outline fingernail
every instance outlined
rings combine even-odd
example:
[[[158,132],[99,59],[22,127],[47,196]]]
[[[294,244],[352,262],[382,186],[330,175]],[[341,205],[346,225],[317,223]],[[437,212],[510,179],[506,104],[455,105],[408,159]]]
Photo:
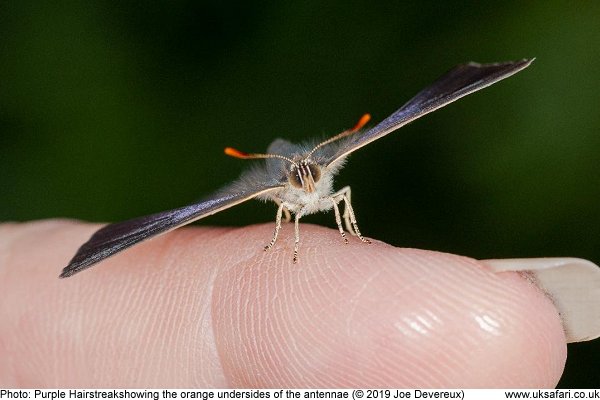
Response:
[[[600,268],[595,264],[587,260],[575,258],[525,258],[521,259],[503,259],[481,260],[495,272],[504,272],[508,271],[525,272],[552,300],[560,314],[568,343],[592,340],[600,336]]]

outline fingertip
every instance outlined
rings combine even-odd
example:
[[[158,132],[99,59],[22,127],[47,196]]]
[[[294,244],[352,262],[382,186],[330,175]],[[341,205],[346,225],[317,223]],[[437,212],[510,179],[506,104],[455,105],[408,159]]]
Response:
[[[304,224],[299,265],[291,263],[291,241],[284,230],[274,251],[260,254],[224,271],[215,281],[213,313],[217,343],[224,370],[233,385],[251,386],[390,387],[552,387],[558,382],[565,362],[566,348],[559,318],[551,302],[534,286],[518,275],[495,274],[475,260],[448,254],[411,249],[400,249],[375,241],[369,246],[355,239],[345,246],[337,232]]]
[[[129,383],[189,386],[191,381],[202,386],[391,387],[551,387],[558,382],[567,352],[559,318],[552,304],[537,287],[517,273],[493,273],[475,260],[443,253],[393,247],[377,241],[367,245],[354,238],[345,246],[337,231],[307,224],[302,226],[299,264],[292,264],[293,226],[285,224],[275,247],[265,252],[261,249],[271,238],[273,225],[265,224],[236,229],[185,228],[124,251],[90,270],[63,281],[55,277],[76,249],[98,226],[60,221],[48,221],[34,225],[0,227],[12,239],[1,242],[13,255],[3,272],[2,333],[10,341],[11,357],[29,361],[21,375],[76,386],[102,382],[111,386]],[[107,368],[112,360],[124,358],[129,362]],[[43,362],[48,359],[60,359],[58,367]],[[23,293],[30,293],[27,303],[19,302]],[[189,366],[184,372],[174,373],[181,364]],[[169,343],[169,353],[164,353],[164,343]]]

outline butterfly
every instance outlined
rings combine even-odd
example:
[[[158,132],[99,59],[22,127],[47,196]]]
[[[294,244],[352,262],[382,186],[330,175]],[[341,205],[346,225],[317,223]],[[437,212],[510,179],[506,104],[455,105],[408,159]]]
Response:
[[[360,232],[351,203],[351,191],[349,185],[335,192],[333,188],[333,178],[343,166],[346,158],[349,154],[405,125],[462,97],[489,86],[522,70],[530,65],[534,59],[523,59],[518,61],[487,64],[468,63],[456,66],[417,94],[399,109],[371,129],[362,130],[371,117],[366,113],[354,127],[323,141],[297,145],[282,139],[276,139],[269,147],[266,153],[246,153],[229,147],[224,150],[227,155],[242,159],[264,159],[263,163],[258,163],[241,175],[238,180],[196,203],[179,208],[108,225],[95,232],[87,242],[82,245],[60,275],[61,278],[69,277],[117,253],[144,241],[254,198],[273,201],[277,204],[276,223],[272,239],[264,249],[268,250],[275,244],[280,230],[283,214],[288,222],[293,216],[295,237],[293,261],[297,263],[300,238],[299,231],[299,219],[305,215],[333,209],[337,226],[344,241],[348,243],[342,223],[343,219],[346,230],[364,242],[370,243]],[[344,214],[340,214],[339,205],[344,202]]]

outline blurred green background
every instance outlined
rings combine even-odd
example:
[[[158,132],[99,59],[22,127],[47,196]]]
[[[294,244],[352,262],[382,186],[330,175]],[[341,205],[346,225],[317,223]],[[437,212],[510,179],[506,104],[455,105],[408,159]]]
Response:
[[[600,2],[449,2],[423,1],[412,3],[360,1],[250,2],[126,2],[10,2],[0,6],[0,221],[63,217],[97,221],[114,221],[173,208],[194,201],[235,178],[250,162],[225,157],[225,145],[260,153],[276,136],[298,141],[315,136],[329,136],[353,125],[363,113],[370,112],[377,123],[449,68],[466,61],[493,62],[538,57],[532,66],[515,76],[438,111],[355,153],[336,181],[338,188],[349,184],[361,229],[366,235],[399,246],[424,248],[467,255],[477,258],[559,256],[583,257],[600,264],[600,111]],[[571,345],[562,387],[598,387],[600,383],[600,341]],[[241,225],[273,221],[275,206],[251,202],[205,220],[202,224]],[[307,217],[305,221],[335,227],[332,214]]]

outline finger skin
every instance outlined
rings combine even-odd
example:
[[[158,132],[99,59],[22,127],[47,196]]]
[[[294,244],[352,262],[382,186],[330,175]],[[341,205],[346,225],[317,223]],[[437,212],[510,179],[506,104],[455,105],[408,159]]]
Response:
[[[336,231],[303,223],[299,264],[292,264],[293,228],[285,224],[275,247],[266,253],[262,249],[272,234],[272,224],[235,228],[182,228],[121,253],[88,270],[65,280],[56,278],[73,253],[100,225],[53,220],[32,223],[0,225],[0,361],[0,387],[461,387],[552,387],[560,380],[566,356],[566,346],[560,319],[550,300],[526,279],[515,273],[494,274],[475,260],[449,254],[393,247],[377,241],[368,246],[353,238],[345,246]]]

